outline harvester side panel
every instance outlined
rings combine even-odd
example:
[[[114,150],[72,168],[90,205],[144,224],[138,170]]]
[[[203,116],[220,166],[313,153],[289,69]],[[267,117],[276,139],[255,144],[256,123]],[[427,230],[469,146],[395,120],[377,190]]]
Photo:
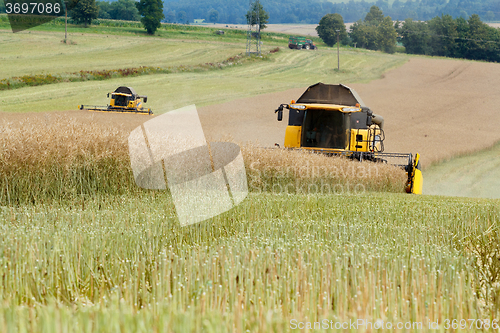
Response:
[[[419,159],[420,159],[420,155],[417,153],[415,157],[415,159],[412,166],[410,184],[411,189],[411,193],[416,194],[422,194],[423,182],[423,176],[421,171],[421,167]]]
[[[301,145],[302,127],[300,126],[287,126],[286,130],[285,139],[285,147],[295,148],[299,148]]]
[[[351,129],[350,142],[350,149],[356,151],[360,151],[365,152],[369,151],[369,130],[367,129]]]

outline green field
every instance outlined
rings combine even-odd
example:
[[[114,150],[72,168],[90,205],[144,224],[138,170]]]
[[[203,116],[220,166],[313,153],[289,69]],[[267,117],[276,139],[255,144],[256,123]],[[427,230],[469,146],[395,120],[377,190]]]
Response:
[[[136,36],[122,36],[86,34],[71,34],[71,40],[76,44],[68,45],[61,42],[61,34],[52,32],[23,32],[14,34],[7,30],[0,30],[0,41],[2,48],[0,70],[0,79],[26,75],[33,75],[45,73],[55,74],[77,72],[81,70],[93,70],[114,69],[143,66],[174,66],[183,65],[188,66],[197,64],[201,62],[219,62],[241,51],[241,45],[228,43],[222,47],[220,43],[209,41],[200,42],[194,41],[171,40],[164,38],[148,38]]]
[[[295,195],[251,194],[241,205],[229,212],[201,224],[180,228],[169,195],[151,195],[87,199],[83,210],[80,204],[20,207],[3,207],[0,212],[3,221],[0,241],[3,306],[0,310],[0,325],[12,332],[27,330],[37,332],[67,331],[76,332],[197,332],[254,332],[289,331],[291,319],[316,321],[325,319],[342,322],[359,319],[390,322],[421,322],[428,327],[428,320],[439,322],[444,333],[444,319],[495,318],[495,307],[490,303],[482,305],[484,296],[471,254],[464,250],[470,240],[468,236],[485,231],[499,221],[500,211],[496,201],[472,200],[387,194],[337,195]]]
[[[167,192],[141,190],[134,186],[127,158],[126,138],[110,129],[72,123],[64,119],[64,123],[51,126],[42,123],[15,129],[7,124],[0,126],[0,273],[0,332],[295,332],[293,324],[327,320],[330,325],[358,320],[387,325],[404,324],[397,332],[430,331],[429,322],[437,322],[439,327],[431,332],[464,331],[494,331],[500,317],[500,200],[407,195],[383,192],[387,178],[369,192],[347,190],[339,194],[293,194],[251,191],[246,199],[232,210],[199,224],[180,228],[171,196]],[[139,36],[128,28],[95,28],[96,34],[71,35],[76,45],[60,44],[61,26],[51,25],[22,34],[0,33],[5,50],[1,55],[0,72],[3,78],[22,75],[60,74],[72,71],[146,66],[187,66],[185,72],[78,82],[67,82],[0,91],[1,112],[33,112],[73,110],[77,104],[107,104],[105,93],[121,85],[133,86],[139,93],[148,92],[149,104],[157,113],[188,104],[207,105],[242,97],[308,85],[312,82],[362,82],[378,78],[387,70],[404,63],[409,57],[343,48],[340,72],[335,71],[336,51],[325,47],[316,52],[298,52],[282,48],[278,53],[267,53],[284,42],[266,42],[264,59],[252,59],[220,69],[194,70],[197,64],[221,61],[244,51],[244,38],[203,36],[204,29],[185,31],[199,36],[179,41],[180,32],[153,37]],[[426,184],[439,177],[438,164],[424,174]],[[349,327],[330,331],[373,332],[372,326]],[[494,160],[487,170],[496,176]],[[271,166],[272,158],[259,158]],[[262,181],[273,183],[274,174]],[[296,166],[306,160],[292,159]],[[26,50],[26,55],[16,54],[16,50]]]
[[[81,33],[82,28],[74,28],[77,32],[70,31],[70,39],[75,41],[75,46],[61,43],[61,27],[49,25],[49,31],[30,31],[13,34],[7,30],[0,30],[0,40],[4,46],[0,59],[0,80],[27,75],[66,75],[75,72],[120,69],[144,66],[176,68],[175,73],[117,78],[102,81],[68,82],[0,91],[0,112],[37,112],[75,110],[78,104],[103,105],[107,103],[106,93],[122,85],[131,86],[140,93],[146,91],[149,98],[148,105],[158,114],[187,104],[207,105],[259,94],[307,86],[312,82],[365,82],[378,78],[386,71],[407,61],[407,55],[386,55],[359,49],[342,49],[341,72],[336,71],[337,55],[334,49],[323,47],[317,52],[297,52],[286,47],[286,35],[272,34],[264,42],[263,51],[267,56],[263,59],[247,60],[243,67],[240,61],[232,62],[222,70],[212,69],[207,72],[196,67],[207,63],[219,63],[231,57],[245,53],[246,41],[244,34],[215,37],[211,28],[189,27],[186,37],[175,30],[165,30],[157,37],[116,34],[110,35],[106,27],[98,27],[95,34]],[[275,47],[281,47],[280,53],[268,54]]]
[[[207,73],[185,73],[161,74],[96,81],[62,83],[0,91],[0,110],[6,112],[38,112],[74,110],[78,104],[105,105],[108,101],[105,94],[121,85],[131,86],[140,93],[147,90],[148,104],[157,114],[189,104],[204,105],[215,104],[234,99],[310,85],[311,82],[360,82],[378,78],[385,71],[398,64],[404,63],[407,58],[400,56],[388,56],[359,52],[344,52],[347,59],[341,63],[344,69],[341,73],[337,73],[328,65],[336,61],[336,53],[327,50],[319,51],[313,55],[284,49],[279,54],[270,56],[270,60],[257,60],[246,66],[236,66],[222,70],[214,70]],[[368,78],[365,71],[372,73]]]

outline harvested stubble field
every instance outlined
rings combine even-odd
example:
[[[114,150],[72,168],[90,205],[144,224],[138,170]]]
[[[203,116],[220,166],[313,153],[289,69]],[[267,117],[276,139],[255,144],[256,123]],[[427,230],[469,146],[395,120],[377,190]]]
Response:
[[[500,140],[500,133],[497,129],[497,125],[500,121],[500,114],[497,110],[500,100],[497,89],[500,84],[500,65],[496,64],[416,57],[412,57],[407,63],[384,74],[384,78],[366,83],[348,84],[355,89],[364,101],[374,112],[383,116],[385,120],[384,128],[386,135],[385,147],[388,152],[420,152],[424,166],[463,153],[469,153],[487,148]],[[271,146],[276,142],[282,144],[287,117],[283,123],[277,122],[273,111],[281,103],[286,103],[298,99],[307,87],[302,87],[282,92],[257,96],[206,107],[200,111],[207,114],[207,128],[216,127],[223,133],[228,133],[238,140],[257,140],[262,144]]]
[[[432,59],[413,56],[407,63],[384,74],[384,78],[366,83],[356,83],[350,84],[373,110],[385,118],[386,152],[420,152],[424,166],[459,154],[475,152],[489,147],[500,140],[500,132],[495,128],[500,121],[500,113],[496,112],[500,97],[496,92],[496,87],[500,86],[500,66],[496,64],[443,59]],[[172,87],[176,93],[159,98],[172,107],[180,107],[179,101],[190,103],[186,96],[205,104],[213,104],[198,108],[206,135],[214,138],[231,136],[236,142],[253,142],[265,146],[272,146],[276,143],[282,144],[287,120],[278,123],[273,112],[279,104],[298,98],[305,90],[307,86],[274,93],[260,94],[238,99],[239,92],[229,92],[226,97],[217,92],[218,99],[233,99],[222,104],[217,104],[215,99],[204,98],[226,86],[224,72],[219,78],[214,77],[204,83],[214,88],[213,92],[201,87],[202,94],[195,97],[199,80],[204,80],[203,75],[185,75],[187,82],[181,89]],[[12,100],[12,106],[19,103],[21,93],[26,96],[28,88],[35,94],[29,99],[40,99],[34,105],[47,105],[48,101],[39,98],[55,93],[60,87],[55,83],[54,89],[42,87],[24,88],[9,92],[0,92],[7,101]],[[122,125],[127,129],[132,129],[145,121],[144,117],[131,115],[126,117],[114,114],[98,114],[94,117],[103,124]],[[3,113],[2,118],[12,121],[34,116],[29,114],[16,114]],[[287,53],[277,64],[256,64],[249,68],[286,66]],[[85,112],[68,110],[67,115],[77,119],[87,117]],[[104,92],[89,104],[102,104],[106,102]],[[87,94],[94,94],[89,83],[80,84]],[[244,67],[229,75],[240,75],[248,70]],[[165,84],[155,78],[163,75],[153,75],[155,85]],[[74,87],[68,92],[73,98],[78,88]],[[276,90],[278,86],[274,85],[268,90]],[[152,80],[146,77],[141,84]],[[309,83],[314,84],[319,77]],[[56,95],[53,103],[58,103]],[[167,111],[158,105],[161,111]]]
[[[60,34],[27,31],[14,34],[10,31],[0,30],[0,40],[2,44],[0,79],[26,75],[46,73],[55,74],[77,72],[81,70],[107,70],[136,67],[140,58],[140,66],[174,66],[181,65],[188,66],[198,64],[201,58],[206,62],[218,62],[240,52],[241,47],[232,43],[227,43],[222,49],[219,43],[211,41],[193,41],[171,40],[163,38],[146,38],[135,36],[127,36],[99,35],[84,33],[74,34],[70,37],[75,44],[67,45],[60,42]]]
[[[427,185],[424,194],[445,195],[481,198],[491,198],[500,199],[500,143],[489,148],[476,153],[458,156],[446,161],[432,165],[431,167],[425,170],[425,177]]]
[[[133,183],[126,142],[129,131],[150,118],[146,116],[73,111],[3,114],[0,129],[0,298],[0,331],[5,332],[282,332],[292,331],[291,321],[342,323],[362,319],[373,323],[404,323],[396,332],[426,331],[430,321],[440,323],[435,332],[447,332],[446,319],[455,320],[463,331],[490,331],[474,327],[497,324],[500,310],[500,244],[498,200],[451,198],[376,192],[401,192],[405,174],[399,169],[308,154],[254,147],[282,142],[286,122],[277,122],[273,110],[281,103],[296,99],[308,84],[334,77],[359,82],[364,71],[374,77],[407,58],[354,53],[346,73],[336,73],[326,68],[334,53],[325,50],[314,53],[315,60],[296,78],[294,61],[307,65],[307,54],[284,51],[268,62],[251,64],[221,72],[167,76],[155,75],[127,80],[127,85],[143,84],[138,91],[148,93],[148,84],[155,93],[170,91],[160,102],[174,107],[194,98],[206,106],[198,110],[208,140],[231,138],[242,145],[250,190],[248,198],[232,210],[199,224],[180,228],[169,192],[139,190]],[[486,147],[499,139],[499,132],[491,131],[499,116],[492,107],[499,102],[492,89],[499,79],[497,65],[412,57],[408,63],[385,74],[384,78],[364,84],[352,84],[369,105],[386,119],[387,151],[421,152],[427,163],[461,152]],[[0,93],[8,108],[40,108],[41,112],[61,101],[73,101],[76,91],[88,98],[119,83],[117,79],[91,87],[94,82],[26,88]],[[368,325],[332,331],[373,332]],[[47,91],[59,91],[73,96],[47,98]],[[330,193],[320,191],[325,182],[336,185]],[[260,80],[246,80],[254,73]],[[352,183],[363,185],[352,191]],[[258,94],[267,89],[275,93]],[[227,102],[214,105],[216,99]],[[466,319],[483,319],[472,323]]]

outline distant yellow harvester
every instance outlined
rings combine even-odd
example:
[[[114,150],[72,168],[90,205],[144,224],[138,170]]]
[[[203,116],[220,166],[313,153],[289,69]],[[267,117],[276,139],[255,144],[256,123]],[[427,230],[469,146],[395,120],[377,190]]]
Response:
[[[141,99],[146,103],[147,101],[147,96],[141,96],[136,93],[131,87],[120,86],[113,92],[111,94],[110,104],[107,106],[101,106],[79,105],[78,108],[82,110],[109,112],[131,113],[135,113],[153,115],[152,110],[148,108],[144,108]],[[110,93],[108,93],[108,98],[110,97]]]
[[[278,115],[278,120],[282,121],[284,108],[289,109],[289,122],[286,129],[284,142],[285,148],[306,150],[329,155],[341,155],[353,159],[387,163],[388,159],[405,159],[407,162],[401,164],[391,163],[402,168],[408,173],[408,178],[405,188],[408,193],[421,194],[423,181],[418,152],[413,159],[412,153],[383,153],[384,147],[383,142],[385,138],[383,127],[384,121],[381,116],[373,114],[354,90],[344,85],[330,85],[319,83],[309,87],[299,99],[288,104],[281,104],[276,111]]]

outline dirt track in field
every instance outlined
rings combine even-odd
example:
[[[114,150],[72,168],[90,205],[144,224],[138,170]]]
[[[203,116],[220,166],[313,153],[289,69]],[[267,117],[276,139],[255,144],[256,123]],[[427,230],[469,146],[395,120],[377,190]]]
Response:
[[[386,151],[419,151],[423,157],[424,164],[453,156],[459,153],[472,152],[488,147],[500,140],[500,130],[498,132],[500,96],[497,91],[500,84],[500,64],[458,61],[439,59],[412,58],[408,64],[386,74],[384,79],[364,85],[355,85],[355,87],[368,105],[385,117],[386,143]]]
[[[459,61],[443,59],[412,58],[408,63],[385,74],[384,78],[365,84],[350,84],[374,112],[384,117],[386,138],[385,147],[387,152],[420,152],[423,164],[428,165],[432,162],[461,153],[483,149],[500,140],[498,125],[500,121],[500,95],[497,90],[500,85],[500,64]],[[224,134],[229,133],[238,141],[257,140],[264,145],[282,144],[287,116],[282,123],[277,122],[273,110],[281,103],[287,103],[292,99],[297,99],[306,87],[273,94],[263,95],[206,107],[199,110],[207,129]]]
[[[385,74],[384,78],[365,84],[351,84],[371,109],[385,118],[385,152],[419,152],[422,156],[424,167],[435,161],[461,153],[474,151],[487,147],[500,140],[500,132],[497,127],[500,122],[500,95],[497,90],[500,85],[500,64],[470,62],[454,60],[412,57],[408,63]],[[297,99],[307,87],[277,93],[267,94],[231,101],[223,104],[199,108],[199,113],[207,138],[212,141],[218,138],[231,138],[241,143],[250,141],[266,146],[271,146],[275,143],[283,144],[284,133],[288,116],[285,112],[284,122],[276,121],[275,109],[281,103],[288,103],[292,99]],[[83,111],[71,111],[40,114],[1,114],[0,119],[17,120],[29,117],[49,118],[56,114],[69,115],[82,121],[96,121],[130,130],[151,118],[144,115],[105,113],[98,113]]]

